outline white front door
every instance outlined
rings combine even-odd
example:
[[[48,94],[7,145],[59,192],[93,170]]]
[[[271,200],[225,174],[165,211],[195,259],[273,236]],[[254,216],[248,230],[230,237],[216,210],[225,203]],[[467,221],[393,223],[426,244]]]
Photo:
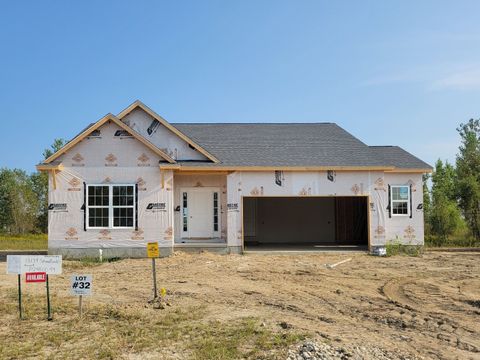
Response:
[[[182,231],[182,238],[199,239],[205,239],[219,237],[219,208],[220,206],[218,189],[212,188],[189,188],[181,190],[182,214],[182,221],[181,225]]]

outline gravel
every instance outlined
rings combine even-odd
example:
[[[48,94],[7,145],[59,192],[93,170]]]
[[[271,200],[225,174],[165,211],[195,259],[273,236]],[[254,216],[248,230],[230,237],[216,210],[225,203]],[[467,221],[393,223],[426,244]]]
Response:
[[[371,346],[333,346],[325,343],[313,341],[307,341],[290,350],[289,349],[287,360],[361,360],[365,359],[380,360],[402,360],[417,359],[416,357],[408,356],[384,350],[380,348]]]

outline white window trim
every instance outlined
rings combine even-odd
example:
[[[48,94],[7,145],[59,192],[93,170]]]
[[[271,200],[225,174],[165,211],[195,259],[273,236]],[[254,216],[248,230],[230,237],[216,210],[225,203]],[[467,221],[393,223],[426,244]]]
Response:
[[[94,183],[90,184],[86,184],[87,189],[86,190],[85,209],[86,207],[86,229],[96,230],[107,229],[117,230],[128,229],[135,229],[136,219],[136,214],[135,210],[136,206],[136,184],[97,184]],[[89,208],[107,208],[107,206],[89,206],[88,204],[89,190],[90,185],[92,187],[101,186],[105,187],[105,186],[109,187],[109,203],[108,207],[109,211],[109,227],[101,227],[89,226]],[[113,206],[113,186],[133,186],[133,205],[123,206]],[[133,208],[133,225],[130,227],[113,227],[113,221],[114,218],[113,213],[113,208]]]
[[[390,209],[390,213],[392,217],[409,217],[411,214],[410,204],[411,202],[411,189],[409,185],[390,185],[390,205],[389,203]],[[397,188],[400,187],[407,187],[408,191],[408,198],[405,200],[394,200],[393,197],[393,188]],[[393,209],[393,204],[394,202],[399,203],[407,202],[407,214],[394,214]]]

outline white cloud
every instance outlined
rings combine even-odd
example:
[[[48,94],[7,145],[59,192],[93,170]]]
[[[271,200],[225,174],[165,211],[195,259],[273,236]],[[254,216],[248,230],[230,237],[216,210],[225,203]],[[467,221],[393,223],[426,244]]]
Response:
[[[470,90],[480,90],[480,64],[459,64],[431,64],[427,66],[423,65],[404,70],[398,70],[390,74],[386,74],[371,78],[361,83],[360,86],[379,86],[395,84],[416,84],[422,86],[428,91],[457,90],[465,91]]]
[[[449,74],[433,82],[430,87],[431,90],[476,90],[480,89],[480,68],[471,69],[462,71]]]

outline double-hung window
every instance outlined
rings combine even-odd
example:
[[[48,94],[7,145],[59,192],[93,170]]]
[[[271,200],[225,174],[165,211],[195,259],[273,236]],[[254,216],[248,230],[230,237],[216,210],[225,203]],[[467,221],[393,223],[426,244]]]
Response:
[[[402,185],[398,186],[394,185],[390,188],[391,194],[390,193],[391,202],[390,207],[392,216],[410,216],[410,186],[406,185]]]
[[[100,185],[87,185],[87,228],[133,228],[135,223],[135,185],[118,185],[102,184]]]

